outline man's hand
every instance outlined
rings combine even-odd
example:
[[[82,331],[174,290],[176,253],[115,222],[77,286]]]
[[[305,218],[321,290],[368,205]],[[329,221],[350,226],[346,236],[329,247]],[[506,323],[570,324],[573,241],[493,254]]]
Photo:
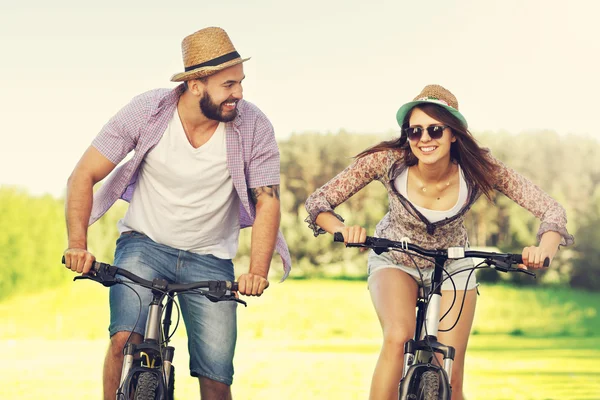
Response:
[[[269,285],[268,280],[264,277],[260,275],[250,273],[246,273],[241,275],[238,279],[238,292],[241,294],[251,296],[261,296],[264,291]]]
[[[96,259],[94,255],[89,252],[85,249],[79,248],[70,248],[64,251],[65,262],[65,266],[70,269],[74,272],[82,273],[84,274],[89,272],[92,266],[92,264]]]

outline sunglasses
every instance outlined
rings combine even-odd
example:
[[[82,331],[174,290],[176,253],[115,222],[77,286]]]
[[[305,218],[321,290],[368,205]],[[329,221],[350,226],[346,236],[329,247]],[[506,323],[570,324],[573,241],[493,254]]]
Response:
[[[418,126],[404,128],[403,131],[407,136],[409,140],[414,141],[418,141],[421,139],[424,129],[426,129],[430,138],[435,140],[440,139],[443,135],[445,129],[450,126],[444,125],[431,125],[425,128]]]

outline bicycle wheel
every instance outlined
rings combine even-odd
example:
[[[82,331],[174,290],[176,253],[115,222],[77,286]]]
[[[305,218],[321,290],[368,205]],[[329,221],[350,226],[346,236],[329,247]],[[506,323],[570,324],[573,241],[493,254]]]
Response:
[[[433,371],[426,371],[421,377],[417,394],[417,400],[439,400],[439,377],[437,373]]]
[[[135,391],[134,400],[156,400],[156,390],[159,384],[158,380],[156,375],[150,372],[142,372],[139,376],[137,382],[137,386]]]

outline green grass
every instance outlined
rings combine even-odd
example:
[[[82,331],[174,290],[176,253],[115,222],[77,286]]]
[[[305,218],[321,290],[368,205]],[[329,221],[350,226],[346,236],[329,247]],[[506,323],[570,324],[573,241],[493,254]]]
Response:
[[[249,300],[249,308],[239,308],[239,339],[235,362],[234,396],[239,399],[363,399],[367,397],[370,379],[380,346],[380,329],[364,282],[324,281],[304,280],[273,284],[262,298]],[[578,292],[562,289],[520,288],[504,286],[482,286],[473,334],[470,340],[465,373],[465,391],[470,399],[600,399],[600,294]],[[0,304],[0,343],[6,361],[0,365],[0,399],[18,399],[61,398],[66,399],[99,398],[102,361],[107,342],[107,289],[91,282],[79,282],[34,295],[18,296]],[[179,399],[198,398],[197,382],[188,376],[184,329],[176,334],[177,395]]]

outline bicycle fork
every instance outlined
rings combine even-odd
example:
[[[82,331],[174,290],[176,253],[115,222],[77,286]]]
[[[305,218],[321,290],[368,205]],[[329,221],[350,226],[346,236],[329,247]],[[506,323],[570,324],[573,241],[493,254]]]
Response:
[[[417,302],[416,311],[416,326],[414,338],[405,343],[404,350],[404,358],[403,379],[412,365],[425,363],[434,364],[435,353],[439,353],[443,355],[443,367],[450,382],[452,375],[452,369],[455,356],[455,349],[451,346],[445,345],[437,341],[440,315],[442,293],[441,295],[442,270],[438,265],[444,265],[444,260],[436,260],[436,264],[432,281],[433,289],[429,302],[426,303],[425,296],[420,296]]]
[[[149,307],[148,317],[146,322],[144,342],[138,345],[129,342],[124,349],[124,357],[118,394],[122,393],[123,388],[128,386],[132,373],[145,368],[159,368],[155,363],[156,359],[162,359],[162,371],[165,382],[169,382],[172,369],[172,363],[174,356],[174,347],[170,346],[163,347],[161,352],[160,339],[160,317],[162,313],[162,306],[158,298],[155,297]],[[168,301],[166,306],[164,323],[164,330],[166,338],[168,338],[169,332],[169,328],[171,323],[170,319],[172,308],[172,301]],[[134,366],[134,354],[139,353],[142,359],[142,363],[140,368]],[[160,354],[160,358],[156,357],[156,355]]]

